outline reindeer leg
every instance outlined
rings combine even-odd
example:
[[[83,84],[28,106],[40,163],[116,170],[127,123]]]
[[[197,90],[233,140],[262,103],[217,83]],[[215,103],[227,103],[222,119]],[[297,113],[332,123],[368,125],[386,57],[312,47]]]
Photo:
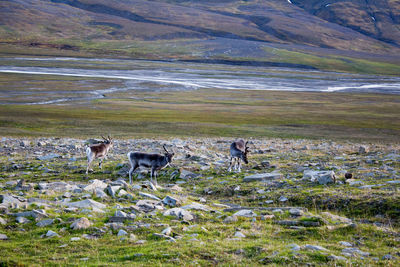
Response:
[[[129,171],[129,183],[132,184],[132,174],[138,167],[137,163],[136,165],[133,165]]]
[[[87,175],[90,168],[90,166],[93,160],[93,158],[92,154],[89,154],[88,156],[88,160],[86,173]]]
[[[153,175],[155,175],[155,171],[156,173],[155,169],[152,168],[151,171],[151,181],[150,179],[151,186],[154,190],[158,190],[157,189],[153,182]]]
[[[239,157],[238,162],[238,172],[241,172],[241,160]]]
[[[100,158],[99,167],[101,170],[102,168],[102,163],[104,158]]]
[[[231,172],[232,167],[232,163],[233,157],[230,157],[230,163],[228,168],[228,172]]]

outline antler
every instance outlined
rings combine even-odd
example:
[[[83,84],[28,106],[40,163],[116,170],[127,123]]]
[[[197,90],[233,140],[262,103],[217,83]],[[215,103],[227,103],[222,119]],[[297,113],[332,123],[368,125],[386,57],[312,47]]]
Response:
[[[108,136],[108,140],[112,141],[111,140],[111,138],[109,134]]]
[[[247,147],[248,141],[246,141],[245,146],[245,150],[246,152],[250,152],[249,149],[248,145]]]
[[[100,136],[104,139],[102,140],[108,140],[103,136],[102,135]]]
[[[164,144],[163,146],[164,150],[168,153],[169,153]]]

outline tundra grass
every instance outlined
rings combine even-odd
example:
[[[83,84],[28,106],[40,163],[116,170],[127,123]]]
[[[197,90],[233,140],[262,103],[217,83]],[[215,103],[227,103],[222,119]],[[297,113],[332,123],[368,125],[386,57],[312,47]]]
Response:
[[[154,92],[132,91],[122,93],[115,98],[101,99],[81,104],[77,103],[58,105],[0,105],[0,128],[3,135],[26,136],[87,136],[98,135],[100,131],[121,138],[153,136],[213,136],[276,137],[280,136],[297,137],[341,139],[363,139],[398,142],[400,130],[399,114],[400,106],[400,96],[392,95],[334,93],[314,93],[266,91],[236,91],[211,89],[205,90],[166,92]]]

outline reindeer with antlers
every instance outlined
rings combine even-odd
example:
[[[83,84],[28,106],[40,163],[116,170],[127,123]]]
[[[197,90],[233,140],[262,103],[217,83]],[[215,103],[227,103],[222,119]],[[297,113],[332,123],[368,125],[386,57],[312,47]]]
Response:
[[[234,170],[241,172],[241,160],[242,160],[247,164],[248,164],[248,160],[247,155],[250,151],[248,145],[247,147],[248,141],[245,144],[244,140],[240,139],[240,140],[233,142],[230,146],[230,164],[228,169],[229,173],[232,169],[232,161],[233,163]]]
[[[86,151],[88,163],[87,167],[86,174],[88,174],[92,161],[97,158],[100,158],[99,167],[101,170],[103,160],[107,155],[108,152],[113,145],[113,141],[111,137],[109,136],[106,138],[102,137],[104,141],[100,143],[91,145],[87,147]]]
[[[164,168],[170,164],[175,153],[173,152],[169,152],[166,148],[164,144],[163,146],[165,151],[164,155],[158,154],[152,154],[140,152],[132,152],[132,151],[127,154],[129,161],[131,165],[131,168],[129,172],[129,181],[132,185],[132,173],[139,167],[144,167],[151,168],[151,183],[157,187],[157,171]],[[153,175],[155,179],[155,184],[153,184]]]

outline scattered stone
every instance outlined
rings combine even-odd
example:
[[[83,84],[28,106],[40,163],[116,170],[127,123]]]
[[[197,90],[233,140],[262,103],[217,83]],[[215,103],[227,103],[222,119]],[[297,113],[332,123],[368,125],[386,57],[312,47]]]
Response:
[[[180,200],[176,198],[170,196],[166,196],[162,201],[163,204],[171,207],[177,207],[175,206],[180,205]]]
[[[345,241],[340,241],[339,244],[346,247],[352,247],[354,246],[350,243]]]
[[[281,196],[279,199],[280,202],[285,202],[289,200],[285,197],[285,196]]]
[[[240,210],[234,214],[233,215],[233,216],[242,217],[254,217],[258,215],[253,211],[251,210],[242,209],[244,210]]]
[[[190,210],[195,210],[208,211],[210,210],[208,206],[202,204],[196,203],[192,202],[194,203],[180,207],[183,209]]]
[[[95,196],[101,199],[107,199],[108,197],[108,196],[104,191],[103,189],[98,188],[96,189],[95,190]]]
[[[73,230],[78,230],[85,229],[89,228],[92,224],[85,216],[74,221],[70,226],[70,228],[75,229]]]
[[[155,200],[160,201],[161,201],[161,199],[154,195],[148,193],[140,192],[139,193],[140,196]]]
[[[125,230],[121,229],[118,231],[117,237],[118,236],[119,237],[124,236],[128,234]]]
[[[332,171],[321,171],[305,170],[303,173],[303,179],[308,179],[312,182],[317,182],[322,185],[325,185],[331,183],[335,183],[336,181],[336,177],[334,172]]]
[[[53,153],[51,153],[44,156],[40,156],[36,158],[39,160],[46,161],[46,160],[50,160],[56,158],[61,158],[61,155]]]
[[[105,187],[106,189],[108,185],[102,181],[101,180],[93,179],[90,184],[84,187],[83,188],[84,191],[95,192],[93,191],[99,190],[104,191]]]
[[[348,218],[332,214],[328,212],[322,212],[321,214],[329,218],[334,221],[339,221],[337,222],[345,223],[349,224],[352,223],[352,220]]]
[[[91,199],[87,199],[85,200],[84,200],[76,202],[65,203],[64,205],[69,206],[67,207],[85,208],[92,208],[102,209],[106,208],[106,205],[103,204],[98,202]]]
[[[7,235],[3,234],[0,234],[0,240],[8,240],[8,239]]]
[[[244,177],[243,180],[243,182],[263,181],[270,180],[280,179],[284,176],[280,173],[276,172],[273,172],[269,173],[264,173],[256,174]]]
[[[128,193],[126,190],[122,189],[118,192],[118,196],[121,197],[123,197],[127,195]]]
[[[362,251],[357,248],[346,248],[342,250],[342,254],[346,256],[358,256],[356,255],[365,256],[369,256],[369,253],[367,252]]]
[[[22,147],[26,147],[30,146],[30,141],[26,140],[22,140],[21,142],[20,140],[20,146]]]
[[[58,237],[59,235],[55,232],[51,230],[49,230],[46,234],[45,236],[47,237],[51,237],[49,238],[54,237]]]
[[[185,221],[190,221],[194,219],[193,215],[191,213],[184,209],[180,208],[173,208],[168,210],[163,213],[164,216],[174,216]]]
[[[53,224],[54,220],[52,219],[45,219],[47,220],[42,220],[36,223],[36,226],[41,227],[45,227]]]
[[[390,254],[387,254],[383,256],[382,259],[383,260],[393,260],[397,258],[395,257]]]
[[[7,224],[6,220],[1,217],[0,218],[0,225],[6,225]]]
[[[3,194],[5,195],[0,195],[0,197],[1,203],[7,207],[13,207],[17,206],[18,207],[22,206],[22,202],[16,198],[8,194]]]
[[[306,246],[305,244],[305,249],[311,250],[322,251],[328,251],[327,249],[321,246],[315,245],[311,245],[307,244]]]
[[[78,241],[82,239],[79,237],[73,237],[69,240],[72,241]]]
[[[290,208],[292,209],[289,209],[289,214],[293,216],[302,216],[304,214],[303,210],[298,209],[294,208]]]
[[[238,231],[234,234],[234,237],[241,238],[245,238],[246,237],[242,232]]]
[[[179,178],[181,179],[185,179],[185,180],[189,179],[193,179],[199,177],[200,175],[201,174],[197,174],[184,169],[182,169],[180,170],[180,174]]]
[[[172,228],[170,227],[168,227],[164,229],[161,233],[164,235],[170,236],[172,232]]]
[[[172,242],[176,242],[176,239],[170,236],[162,234],[157,233],[153,233],[153,236],[160,238],[162,238],[167,239],[167,240]]]
[[[368,147],[364,146],[360,146],[358,152],[359,155],[362,155],[368,153]]]
[[[361,185],[364,183],[363,181],[354,179],[349,179],[345,181],[347,182],[346,183],[350,185],[350,186]]]
[[[234,216],[229,216],[224,219],[223,221],[224,223],[228,223],[237,222],[238,220],[237,216],[233,215]]]
[[[294,243],[287,246],[293,251],[300,251],[301,249],[302,248],[298,245]]]
[[[328,256],[328,259],[334,261],[346,261],[348,260],[344,257],[342,256],[338,256],[331,254],[333,255]]]
[[[16,220],[18,223],[23,224],[29,223],[32,221],[24,217],[17,217]]]

